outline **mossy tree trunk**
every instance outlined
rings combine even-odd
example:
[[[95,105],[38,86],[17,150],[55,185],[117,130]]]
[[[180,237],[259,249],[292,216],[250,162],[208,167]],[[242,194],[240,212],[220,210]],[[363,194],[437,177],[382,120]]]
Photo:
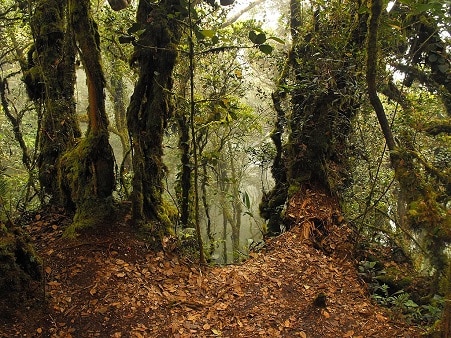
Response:
[[[112,74],[110,77],[110,82],[108,88],[110,92],[111,98],[113,101],[115,124],[108,129],[119,137],[122,147],[122,155],[123,159],[121,165],[121,175],[129,171],[131,167],[131,157],[129,156],[130,150],[130,142],[128,132],[126,115],[128,98],[126,92],[127,86],[123,78],[124,72],[118,60],[112,60],[110,65]]]
[[[139,224],[147,224],[151,223],[157,226],[153,230],[160,236],[169,230],[167,218],[162,206],[163,179],[166,170],[162,160],[163,152],[163,135],[167,122],[173,111],[170,92],[173,86],[172,73],[177,57],[177,48],[182,36],[180,18],[180,2],[176,0],[163,0],[157,5],[141,0],[138,5],[137,22],[142,25],[144,31],[137,42],[132,61],[139,69],[139,78],[135,87],[127,113],[127,121],[132,144],[133,166],[134,170],[132,200],[134,221]]]
[[[449,174],[436,170],[422,160],[421,156],[417,154],[410,139],[402,140],[400,147],[396,144],[382,104],[377,93],[378,51],[378,36],[380,20],[383,10],[383,0],[372,0],[371,5],[371,14],[368,27],[367,56],[367,70],[366,74],[370,101],[377,115],[390,155],[391,163],[398,181],[407,205],[407,223],[411,229],[424,233],[426,248],[429,253],[429,260],[434,269],[434,289],[432,293],[442,293],[445,297],[445,306],[441,330],[442,337],[450,337],[450,282],[451,264],[446,250],[451,240],[450,218],[445,207],[438,202],[437,186],[433,186],[426,178],[424,172],[437,181],[449,184],[450,180]],[[431,78],[435,81],[443,81],[435,64],[431,64]],[[431,31],[430,38],[438,38]],[[445,106],[447,96],[443,99]],[[436,47],[436,41],[433,41],[433,46]],[[417,54],[422,54],[420,49]]]
[[[45,194],[50,197],[51,204],[59,204],[67,207],[72,205],[69,191],[60,188],[56,179],[57,175],[57,165],[63,153],[75,144],[75,140],[81,135],[76,118],[74,94],[75,76],[75,58],[76,52],[70,25],[67,19],[67,2],[59,0],[41,0],[37,2],[31,22],[31,26],[35,43],[28,53],[28,66],[24,74],[24,78],[30,98],[35,101],[44,103],[44,110],[39,132],[39,158],[38,163],[40,184]]]
[[[108,121],[105,108],[105,100],[104,96],[105,82],[100,59],[100,40],[96,24],[91,15],[90,0],[70,0],[70,14],[83,65],[87,76],[88,98],[89,105],[88,110],[88,130],[86,136],[72,149],[64,154],[61,163],[60,181],[63,186],[67,184],[70,188],[72,199],[76,205],[76,213],[72,230],[78,227],[93,225],[111,215],[112,209],[112,201],[111,197],[115,182],[114,175],[114,155],[108,140]]]
[[[180,171],[178,175],[179,177],[177,184],[177,201],[179,206],[180,220],[181,226],[185,228],[193,226],[192,214],[190,206],[190,197],[192,194],[192,173],[191,152],[190,137],[189,118],[187,114],[189,110],[188,102],[189,100],[189,82],[190,72],[188,63],[183,62],[178,65],[179,88],[178,93],[179,98],[176,103],[177,107],[176,119],[178,127],[178,147],[180,151]]]
[[[231,143],[227,141],[228,150],[230,158],[228,160],[230,167],[230,180],[233,199],[232,200],[232,205],[233,215],[231,224],[232,232],[231,237],[232,241],[233,255],[233,259],[234,263],[238,263],[240,259],[240,236],[242,220],[241,219],[243,212],[243,207],[240,194],[240,190],[241,174],[236,167],[238,167],[233,156],[233,151]]]
[[[364,34],[361,30],[361,24],[366,19],[358,14],[359,3],[347,3],[345,8],[337,1],[329,2],[326,8],[303,10],[299,1],[293,0],[291,4],[291,28],[293,39],[293,45],[279,83],[279,89],[272,95],[277,115],[276,127],[271,135],[278,151],[273,168],[276,182],[275,189],[266,196],[260,208],[264,217],[270,220],[268,230],[270,234],[281,232],[279,215],[288,199],[297,196],[297,204],[309,203],[313,202],[311,192],[328,197],[316,201],[326,203],[331,215],[340,210],[339,199],[340,191],[348,184],[347,137],[351,131],[351,121],[358,109],[359,94],[355,76],[357,70],[362,68],[363,63],[359,51],[364,41]],[[291,219],[289,202],[285,222],[286,227],[299,223],[299,218]],[[331,219],[317,219],[314,224],[323,224],[330,223]],[[287,128],[289,140],[284,145],[282,134]],[[345,26],[352,33],[344,34],[340,33]],[[312,206],[315,210],[321,208]]]

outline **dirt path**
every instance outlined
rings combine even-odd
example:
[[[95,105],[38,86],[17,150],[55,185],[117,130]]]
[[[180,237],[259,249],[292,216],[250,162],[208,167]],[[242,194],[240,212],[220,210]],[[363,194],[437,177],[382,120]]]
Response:
[[[13,312],[8,323],[0,323],[0,337],[385,337],[420,337],[420,330],[392,319],[393,315],[372,304],[349,259],[342,239],[346,237],[346,228],[338,229],[330,245],[337,249],[336,255],[328,256],[308,245],[302,243],[296,229],[270,241],[263,252],[254,253],[248,261],[238,266],[200,268],[196,264],[180,258],[173,252],[153,252],[137,237],[128,225],[119,224],[101,232],[86,234],[72,241],[60,238],[64,222],[48,217],[32,223],[28,228],[44,261],[45,285],[36,285],[35,302],[24,303],[28,310],[20,306],[18,312]]]

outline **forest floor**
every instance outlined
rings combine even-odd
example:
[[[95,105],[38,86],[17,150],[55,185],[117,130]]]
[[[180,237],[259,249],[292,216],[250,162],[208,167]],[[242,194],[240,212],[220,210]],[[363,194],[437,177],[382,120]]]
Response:
[[[360,280],[346,240],[350,231],[344,226],[336,229],[327,242],[334,251],[327,255],[301,240],[300,230],[296,228],[268,241],[263,250],[251,254],[250,258],[242,264],[222,267],[202,267],[168,247],[164,250],[155,252],[142,241],[125,219],[98,229],[85,232],[73,240],[62,238],[62,232],[70,220],[63,215],[53,214],[37,214],[26,228],[44,263],[45,281],[35,285],[34,294],[19,304],[10,304],[0,319],[0,337],[244,337],[420,337],[420,328],[404,323],[399,315],[373,304],[364,283]]]

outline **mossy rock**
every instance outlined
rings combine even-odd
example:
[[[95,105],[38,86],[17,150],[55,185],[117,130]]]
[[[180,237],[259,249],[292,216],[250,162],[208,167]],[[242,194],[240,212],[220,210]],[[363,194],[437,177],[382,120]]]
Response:
[[[385,269],[385,274],[377,276],[376,278],[381,284],[385,284],[390,287],[390,292],[394,292],[404,290],[412,284],[413,278],[409,276],[405,276],[405,272],[400,270],[396,266],[391,266]]]
[[[13,230],[2,231],[0,239],[0,295],[9,297],[16,293],[20,293],[25,291],[30,281],[35,280],[40,280],[42,276],[41,261],[26,237],[20,229],[17,228]]]

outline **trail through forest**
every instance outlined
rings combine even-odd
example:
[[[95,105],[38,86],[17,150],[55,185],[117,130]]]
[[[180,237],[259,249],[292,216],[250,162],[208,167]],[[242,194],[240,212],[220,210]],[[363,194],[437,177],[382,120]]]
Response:
[[[221,267],[199,267],[197,263],[179,255],[169,240],[163,244],[164,250],[154,252],[136,234],[125,218],[114,224],[105,224],[103,228],[87,231],[74,240],[68,240],[61,237],[65,224],[70,223],[70,219],[58,214],[37,214],[26,228],[44,262],[45,282],[34,286],[34,292],[30,299],[20,304],[1,304],[3,308],[0,324],[0,337],[413,337],[420,337],[420,330],[397,319],[395,314],[373,304],[364,284],[359,278],[350,254],[350,245],[347,239],[351,232],[346,226],[338,227],[327,239],[327,246],[334,249],[329,256],[302,241],[300,229],[296,228],[267,242],[263,250],[251,254],[250,259],[240,265]]]

